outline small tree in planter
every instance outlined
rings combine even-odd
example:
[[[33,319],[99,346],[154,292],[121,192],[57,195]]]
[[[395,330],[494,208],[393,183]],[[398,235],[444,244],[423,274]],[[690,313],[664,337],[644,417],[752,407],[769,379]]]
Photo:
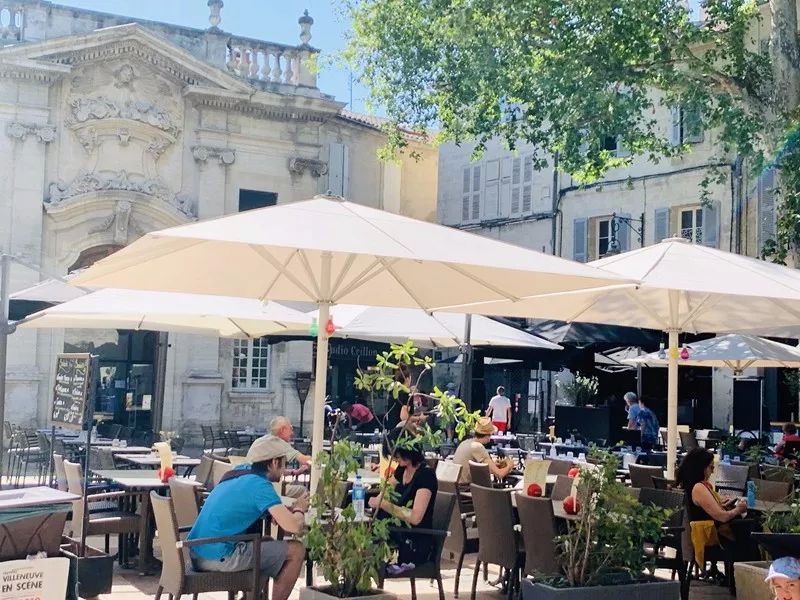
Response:
[[[312,498],[312,507],[316,515],[310,526],[305,539],[310,558],[317,564],[329,585],[325,587],[301,589],[301,600],[329,597],[340,598],[391,596],[373,587],[379,580],[380,571],[393,555],[394,550],[390,544],[390,526],[400,524],[396,519],[357,521],[352,505],[340,510],[345,488],[343,484],[359,467],[362,451],[359,445],[345,440],[339,441],[332,439],[332,451],[320,453],[315,459],[320,468],[320,476],[316,493]],[[394,379],[394,373],[400,363],[423,368],[416,384],[434,365],[430,357],[421,357],[411,342],[400,345],[392,345],[390,350],[377,355],[376,365],[365,371],[358,370],[355,382],[356,388],[369,392],[373,405],[375,392],[388,392],[398,397],[400,393],[412,393],[412,388]],[[435,388],[433,393],[424,395],[438,402],[435,411],[463,437],[479,416],[479,412],[470,413],[462,401]],[[441,432],[435,432],[427,425],[411,430],[412,424],[407,422],[393,444],[386,438],[389,449],[389,473],[393,470],[393,456],[395,447],[412,443],[412,439],[432,447],[438,446],[442,440]],[[385,478],[379,489],[379,496],[393,500],[393,492]],[[337,431],[338,421],[332,430]]]
[[[654,565],[644,556],[643,548],[646,542],[656,543],[662,538],[662,526],[670,514],[669,510],[640,504],[621,483],[616,480],[617,457],[608,451],[593,450],[592,455],[598,464],[581,468],[577,489],[577,499],[580,506],[579,519],[570,523],[569,531],[555,540],[563,575],[545,577],[539,582],[526,581],[523,587],[523,599],[528,600],[545,600],[553,598],[590,599],[618,597],[619,592],[598,587],[624,584],[646,589],[652,600],[677,598],[679,591],[679,582],[655,581],[643,574]]]
[[[577,371],[572,382],[563,382],[559,380],[555,383],[564,397],[559,400],[559,404],[570,406],[576,406],[581,407],[591,403],[598,393],[599,383],[597,377],[583,376]]]

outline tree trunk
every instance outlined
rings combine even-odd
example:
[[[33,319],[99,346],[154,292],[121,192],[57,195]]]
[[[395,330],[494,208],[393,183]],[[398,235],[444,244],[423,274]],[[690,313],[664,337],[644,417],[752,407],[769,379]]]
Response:
[[[770,54],[775,90],[776,112],[780,115],[786,115],[797,106],[800,101],[800,48],[798,44],[798,37],[797,0],[769,0],[772,23],[770,37]]]

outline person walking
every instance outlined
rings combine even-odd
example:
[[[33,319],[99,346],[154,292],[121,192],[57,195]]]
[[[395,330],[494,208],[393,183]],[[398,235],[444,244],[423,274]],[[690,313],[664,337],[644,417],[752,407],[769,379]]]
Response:
[[[485,415],[490,418],[492,423],[500,433],[508,432],[511,421],[511,402],[509,398],[505,396],[505,387],[499,386],[496,390],[496,395],[491,398]]]
[[[639,424],[638,424],[640,409],[638,398],[636,393],[632,392],[628,392],[624,394],[625,408],[627,416],[627,428],[630,430],[635,430],[639,429]]]
[[[639,397],[639,409],[638,418],[639,428],[641,432],[641,441],[642,449],[649,452],[658,444],[658,440],[660,429],[658,420],[655,414],[651,409],[647,407],[645,401]]]

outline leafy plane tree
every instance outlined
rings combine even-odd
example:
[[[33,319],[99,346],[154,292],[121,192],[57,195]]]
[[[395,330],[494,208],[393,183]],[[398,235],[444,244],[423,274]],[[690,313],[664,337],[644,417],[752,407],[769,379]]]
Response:
[[[479,155],[489,140],[499,135],[511,149],[522,140],[539,149],[534,164],[540,168],[557,152],[560,168],[586,183],[601,178],[609,169],[629,164],[635,155],[655,160],[688,152],[688,145],[675,141],[656,116],[666,108],[675,111],[685,132],[714,130],[717,168],[711,170],[705,184],[730,177],[728,166],[737,156],[758,172],[771,160],[779,167],[794,156],[794,132],[800,95],[800,54],[797,36],[797,11],[793,0],[704,0],[701,23],[682,0],[392,0],[343,0],[354,27],[344,56],[370,90],[373,102],[384,107],[391,122],[388,155],[405,147],[404,131],[436,128],[441,141],[476,141]],[[768,41],[758,30],[770,27]]]

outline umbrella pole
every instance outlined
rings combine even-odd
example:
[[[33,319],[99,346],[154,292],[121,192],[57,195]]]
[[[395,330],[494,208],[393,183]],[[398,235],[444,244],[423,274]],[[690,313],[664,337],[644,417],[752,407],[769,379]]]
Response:
[[[315,491],[319,477],[319,467],[316,463],[316,458],[323,449],[325,412],[324,408],[327,391],[327,376],[329,336],[326,330],[326,326],[330,317],[330,300],[324,299],[319,301],[318,306],[319,313],[318,320],[316,366],[314,388],[314,401],[312,417],[312,463],[310,487],[312,495]],[[330,290],[331,268],[331,254],[327,252],[322,254],[321,284],[320,288],[323,298],[328,298]]]
[[[7,367],[7,352],[8,336],[10,332],[9,303],[11,282],[10,273],[11,255],[0,253],[0,419],[5,420],[5,402]],[[2,487],[2,480],[4,445],[3,437],[4,433],[3,423],[0,423],[0,487]]]
[[[676,328],[668,331],[669,338],[668,367],[667,439],[667,478],[671,480],[675,479],[675,471],[677,447],[678,387],[678,336],[679,332]]]

